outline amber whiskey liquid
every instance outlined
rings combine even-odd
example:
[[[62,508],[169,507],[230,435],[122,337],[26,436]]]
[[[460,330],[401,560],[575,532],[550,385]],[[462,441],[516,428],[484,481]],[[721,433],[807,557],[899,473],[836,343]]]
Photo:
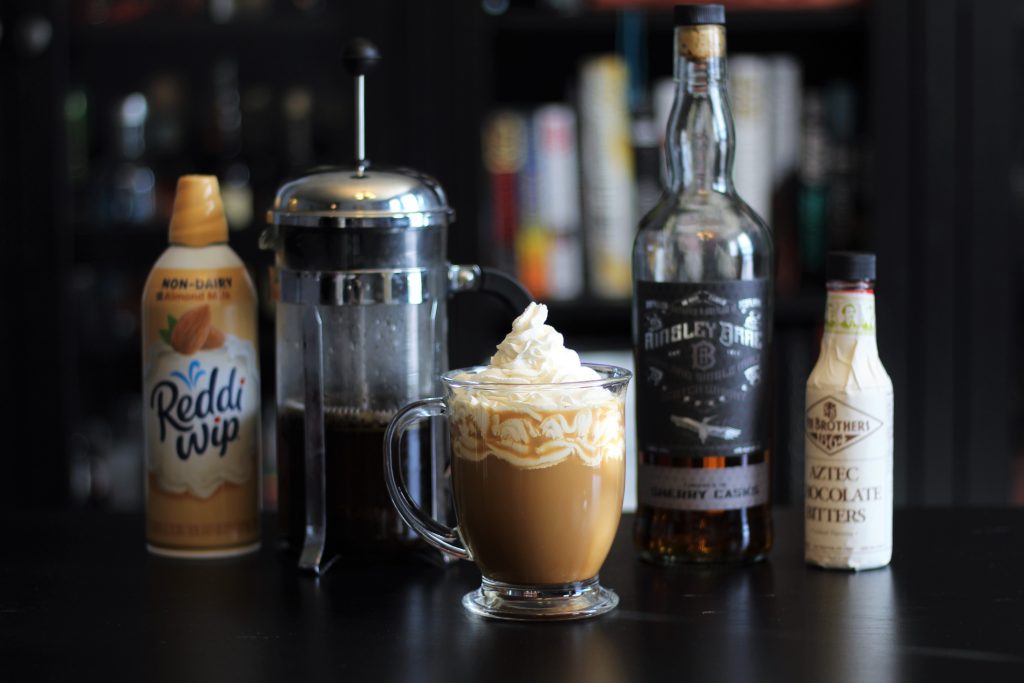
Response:
[[[643,559],[659,564],[714,562],[754,561],[764,556],[772,545],[772,530],[770,501],[758,505],[729,510],[677,510],[641,504],[637,508],[634,531],[637,550]],[[769,453],[765,451],[744,456],[681,459],[674,462],[675,467],[705,468],[744,467],[756,463],[768,463]]]

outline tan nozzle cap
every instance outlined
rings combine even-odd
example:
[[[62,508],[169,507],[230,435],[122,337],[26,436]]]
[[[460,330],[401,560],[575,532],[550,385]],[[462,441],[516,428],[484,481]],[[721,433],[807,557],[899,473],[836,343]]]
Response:
[[[172,215],[169,228],[169,241],[173,244],[198,247],[216,243],[223,243],[228,241],[228,227],[225,217],[217,177],[210,175],[186,175],[179,178],[176,191]]]

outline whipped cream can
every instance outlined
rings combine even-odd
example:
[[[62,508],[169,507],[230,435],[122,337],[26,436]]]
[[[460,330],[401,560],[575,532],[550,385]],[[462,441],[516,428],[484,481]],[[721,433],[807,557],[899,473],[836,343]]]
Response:
[[[227,229],[215,176],[184,176],[179,181],[170,231],[170,245],[152,269],[145,287],[142,306],[143,391],[145,456],[146,528],[148,548],[155,554],[190,557],[220,557],[252,551],[260,544],[260,382],[257,347],[257,299],[254,286],[242,261],[227,244]]]

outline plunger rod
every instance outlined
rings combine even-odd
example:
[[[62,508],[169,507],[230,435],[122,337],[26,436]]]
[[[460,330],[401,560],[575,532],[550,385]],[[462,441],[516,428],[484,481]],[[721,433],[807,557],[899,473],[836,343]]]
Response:
[[[355,146],[356,162],[359,176],[363,174],[369,164],[366,157],[365,140],[365,74],[381,59],[380,54],[376,47],[366,39],[360,38],[354,38],[345,49],[343,55],[343,62],[349,71],[355,78],[354,82],[355,118]]]
[[[362,73],[355,77],[355,95],[356,109],[355,132],[355,142],[356,160],[361,172],[365,164],[366,157],[365,144],[365,77]]]

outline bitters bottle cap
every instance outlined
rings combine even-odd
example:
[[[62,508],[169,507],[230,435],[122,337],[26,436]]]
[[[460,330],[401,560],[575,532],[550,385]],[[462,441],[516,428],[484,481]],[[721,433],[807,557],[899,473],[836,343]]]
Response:
[[[826,268],[826,280],[876,280],[876,256],[872,253],[844,251],[836,251],[827,253]]]
[[[228,242],[228,226],[225,218],[217,177],[210,175],[186,175],[179,178],[176,191],[172,215],[169,228],[169,243],[176,245],[198,247]]]

